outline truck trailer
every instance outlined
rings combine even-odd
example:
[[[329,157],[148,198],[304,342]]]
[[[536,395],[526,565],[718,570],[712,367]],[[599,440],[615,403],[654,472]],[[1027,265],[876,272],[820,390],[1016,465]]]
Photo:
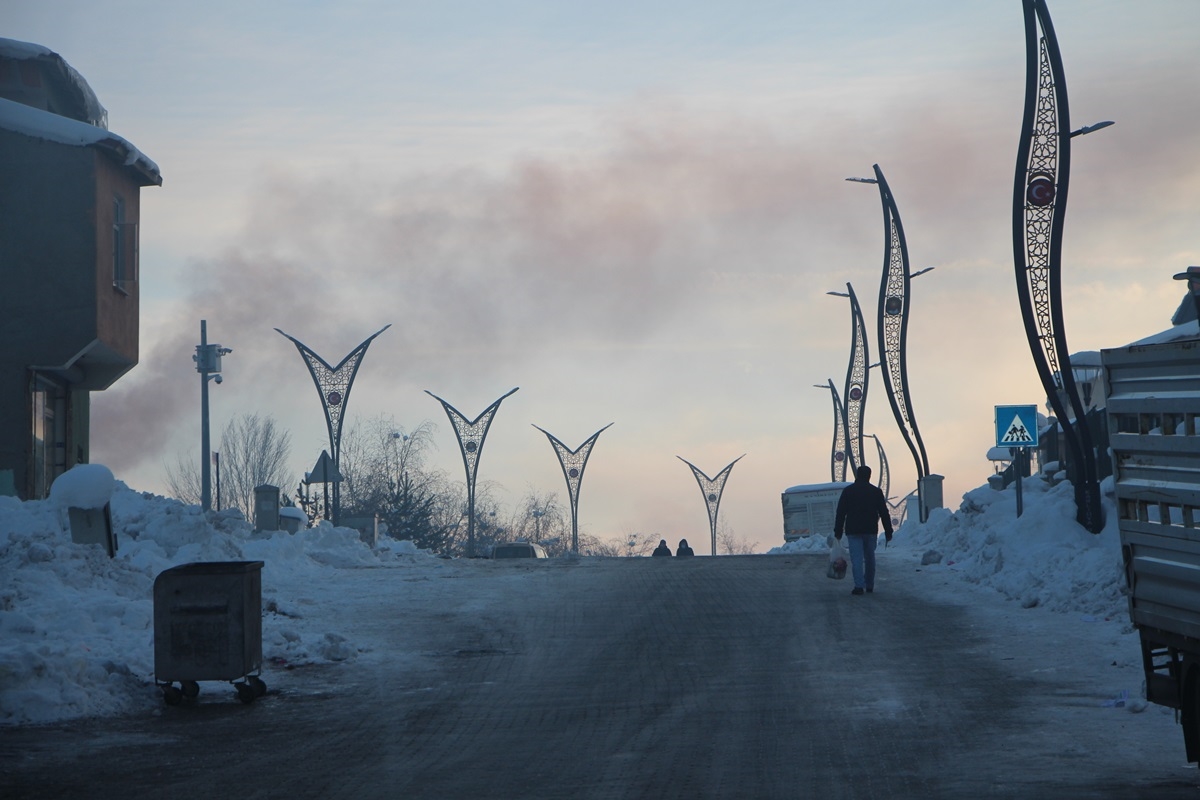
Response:
[[[1101,352],[1107,390],[1106,404],[1122,556],[1131,620],[1139,634],[1147,701],[1175,709],[1182,728],[1188,761],[1200,761],[1200,340],[1192,339],[1132,345]]]
[[[852,484],[846,482],[832,482],[819,484],[799,485],[788,488],[781,494],[785,542],[791,542],[813,534],[827,535],[833,533],[837,504],[843,489]]]

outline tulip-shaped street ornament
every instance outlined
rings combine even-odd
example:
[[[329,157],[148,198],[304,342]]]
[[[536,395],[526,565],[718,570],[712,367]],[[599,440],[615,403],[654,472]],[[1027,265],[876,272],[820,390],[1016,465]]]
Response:
[[[457,437],[465,469],[468,499],[467,506],[468,528],[467,555],[469,559],[475,556],[474,534],[475,526],[475,488],[478,463],[490,424],[502,401],[517,391],[518,387],[504,394],[490,405],[473,420],[468,421],[463,414],[443,399],[426,390],[427,394],[439,401],[448,415]]]
[[[558,457],[568,488],[572,519],[572,551],[578,553],[578,499],[584,470],[594,444],[601,433],[614,423],[610,423],[597,431],[575,449],[570,449],[557,438],[537,425],[532,425],[547,436]]]
[[[712,555],[717,555],[717,540],[716,533],[718,512],[721,498],[726,482],[733,467],[745,454],[730,463],[714,477],[710,478],[694,465],[681,457],[677,457],[690,467],[705,499],[710,525]]]
[[[336,366],[332,366],[303,343],[279,329],[274,329],[295,344],[309,370],[320,397],[325,415],[335,475],[340,475],[340,465],[342,426],[346,407],[354,380],[368,347],[373,340],[389,328],[390,323],[366,339],[355,348]],[[332,520],[335,525],[339,522],[340,510],[340,476],[334,483],[332,495]]]

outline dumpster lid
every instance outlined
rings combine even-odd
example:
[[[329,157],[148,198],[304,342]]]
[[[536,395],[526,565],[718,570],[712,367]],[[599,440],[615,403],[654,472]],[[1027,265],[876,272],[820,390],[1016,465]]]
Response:
[[[260,570],[264,565],[263,560],[251,561],[201,562],[194,562],[176,566],[163,571],[160,575],[170,573],[175,575],[182,574],[237,574]]]

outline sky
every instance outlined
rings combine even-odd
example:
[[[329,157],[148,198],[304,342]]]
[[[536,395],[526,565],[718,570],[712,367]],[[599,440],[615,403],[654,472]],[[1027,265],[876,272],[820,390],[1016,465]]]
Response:
[[[843,181],[881,165],[901,211],[913,270],[937,267],[912,282],[907,362],[913,411],[949,507],[990,473],[994,405],[1045,404],[1018,313],[1011,238],[1011,192],[1024,89],[1023,19],[1018,0],[830,3],[527,2],[159,3],[0,0],[4,36],[52,48],[85,76],[109,112],[109,126],[160,165],[164,185],[141,193],[141,363],[92,403],[92,456],[137,489],[165,492],[165,465],[200,456],[199,381],[191,359],[203,318],[211,341],[233,349],[211,398],[213,431],[240,414],[273,415],[292,436],[296,480],[329,445],[318,395],[296,350],[274,327],[301,340],[332,364],[389,323],[367,353],[347,405],[347,424],[386,415],[408,430],[429,419],[439,426],[433,464],[460,481],[464,472],[452,429],[429,389],[472,418],[511,388],[492,425],[478,471],[510,508],[528,491],[566,493],[561,469],[538,424],[573,448],[609,422],[592,453],[580,495],[580,531],[608,540],[634,531],[708,542],[706,506],[683,456],[711,476],[739,456],[721,502],[722,525],[762,551],[782,541],[779,494],[787,486],[828,481],[833,419],[826,381],[842,386],[850,351],[849,303],[825,293],[851,284],[872,321],[883,260],[882,214],[876,188]],[[1183,293],[1171,275],[1200,260],[1192,212],[1200,203],[1200,50],[1200,5],[1191,0],[1055,0],[1049,3],[1064,59],[1073,127],[1110,118],[1117,125],[1075,141],[1064,249],[1063,300],[1071,352],[1119,346],[1165,328]],[[916,472],[876,375],[869,391],[863,432],[879,435],[888,457],[895,499],[914,489]]]
[[[373,550],[352,530],[323,523],[297,532],[254,532],[234,511],[205,517],[197,507],[130,489],[98,465],[75,467],[51,499],[25,502],[0,496],[0,728],[123,715],[147,717],[165,712],[154,674],[154,581],[166,568],[198,561],[261,561],[263,679],[269,691],[290,694],[311,692],[311,673],[293,666],[323,665],[353,683],[353,676],[414,668],[428,656],[426,633],[434,626],[475,625],[501,595],[536,610],[545,603],[545,570],[585,570],[608,560],[569,555],[520,566],[480,559],[442,559],[385,536]],[[1111,479],[1103,487],[1109,525],[1097,536],[1074,524],[1073,490],[1068,482],[1024,481],[1023,514],[1017,518],[1014,490],[971,489],[956,511],[936,510],[924,525],[910,519],[878,553],[877,599],[908,597],[966,611],[971,625],[989,631],[985,651],[1016,678],[1063,680],[1064,690],[1044,693],[1038,706],[1029,710],[1051,730],[1072,732],[1069,742],[1054,741],[1070,771],[1072,752],[1114,752],[1142,763],[1161,763],[1161,778],[1194,781],[1195,771],[1186,764],[1182,735],[1172,709],[1145,703],[1139,641],[1129,621]],[[74,544],[63,521],[63,505],[93,506],[110,499],[119,548],[112,560],[98,544]],[[751,558],[766,559],[785,553],[827,558],[826,536],[815,535]],[[199,703],[237,704],[233,691],[215,681],[200,681]],[[824,589],[851,603],[849,578],[834,582],[812,571]],[[405,610],[382,627],[367,607]],[[395,624],[414,634],[395,637]]]

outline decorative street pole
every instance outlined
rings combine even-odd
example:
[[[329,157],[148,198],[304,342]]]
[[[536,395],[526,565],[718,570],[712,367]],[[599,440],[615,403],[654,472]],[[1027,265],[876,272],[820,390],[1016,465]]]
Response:
[[[200,342],[193,357],[197,371],[201,377],[201,511],[211,511],[211,472],[212,456],[210,438],[208,382],[212,380],[218,384],[222,383],[221,368],[221,358],[232,353],[232,349],[223,347],[218,344],[208,344],[206,320],[200,320]]]
[[[925,497],[925,485],[930,474],[928,459],[913,411],[907,373],[906,336],[908,323],[910,279],[927,272],[933,267],[910,274],[908,251],[903,226],[894,197],[879,165],[873,167],[875,178],[847,178],[851,181],[877,185],[881,197],[884,227],[884,247],[883,268],[879,294],[877,331],[885,390],[897,424],[914,459],[919,497]],[[921,521],[925,522],[926,512],[925,503],[921,501]]]
[[[332,499],[332,523],[338,525],[340,513],[340,445],[345,411],[352,385],[366,351],[372,341],[390,327],[390,323],[366,339],[350,352],[336,367],[332,366],[303,343],[279,329],[275,330],[294,343],[305,362],[319,394],[325,415],[335,477]]]
[[[593,446],[599,435],[614,423],[609,423],[591,436],[574,450],[570,449],[552,434],[536,425],[532,425],[547,436],[558,457],[568,489],[572,516],[572,551],[578,553],[578,500],[581,482],[586,464]],[[540,513],[535,512],[535,517],[540,530]]]
[[[865,463],[863,458],[862,425],[867,394],[869,371],[869,350],[862,312],[851,284],[847,282],[847,292],[826,292],[830,295],[850,298],[852,325],[852,343],[845,382],[844,395],[845,416],[850,474],[856,474],[859,466]]]
[[[743,454],[730,463],[713,478],[709,477],[695,466],[682,457],[676,456],[691,468],[706,502],[710,524],[712,555],[717,555],[717,541],[716,536],[717,516],[721,498],[726,482],[733,467],[746,454]]]
[[[1086,422],[1086,414],[1071,367],[1061,297],[1061,246],[1069,183],[1071,138],[1111,125],[1111,120],[1070,132],[1067,92],[1061,55],[1045,0],[1023,0],[1027,62],[1024,113],[1017,155],[1013,200],[1013,240],[1018,294],[1024,326],[1037,373],[1061,427],[1075,466],[1073,478],[1078,522],[1093,533],[1100,533],[1104,524],[1094,446]],[[1070,405],[1075,420],[1070,419],[1064,396]]]
[[[879,473],[877,484],[881,490],[885,498],[889,498],[890,484],[890,472],[888,463],[882,443],[878,437],[872,433],[866,435],[875,440],[877,447],[877,451],[879,462]]]
[[[475,521],[475,486],[478,463],[490,424],[502,401],[517,391],[518,386],[500,397],[490,405],[473,420],[468,421],[458,410],[441,398],[426,389],[426,393],[441,403],[448,416],[455,431],[460,448],[466,474],[468,501],[468,529],[467,558],[475,557],[474,537]]]
[[[928,461],[912,410],[908,386],[906,356],[906,337],[908,318],[910,278],[908,252],[902,224],[894,198],[879,166],[874,164],[875,179],[847,179],[858,182],[878,185],[883,207],[885,241],[883,271],[879,294],[878,335],[882,355],[884,383],[895,418],[914,458],[918,478],[929,474]]]
[[[847,463],[846,452],[847,432],[844,414],[844,407],[838,392],[832,380],[828,379],[828,385],[814,384],[816,388],[828,389],[831,393],[832,397],[834,417],[834,425],[831,449],[831,482],[844,482],[846,478],[846,467]]]

